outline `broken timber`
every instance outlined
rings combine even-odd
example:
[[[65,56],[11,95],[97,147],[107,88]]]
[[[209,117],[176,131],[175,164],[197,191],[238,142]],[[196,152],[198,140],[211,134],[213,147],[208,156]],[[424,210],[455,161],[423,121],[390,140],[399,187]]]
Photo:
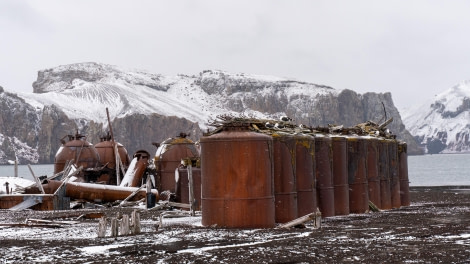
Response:
[[[279,226],[276,228],[288,228],[302,224],[313,220],[314,222],[314,227],[316,228],[320,228],[321,226],[321,212],[320,212],[317,207],[317,211],[313,213],[308,214],[299,218],[298,218],[286,223]]]
[[[111,218],[110,221],[111,232],[111,237],[116,237],[119,235],[123,236],[130,235],[136,235],[142,232],[141,231],[140,214],[135,210],[129,215],[122,215],[122,219],[120,220],[116,217]],[[98,226],[97,234],[100,239],[106,237],[106,232],[108,219],[104,216],[100,218]],[[120,234],[119,232],[120,229]]]

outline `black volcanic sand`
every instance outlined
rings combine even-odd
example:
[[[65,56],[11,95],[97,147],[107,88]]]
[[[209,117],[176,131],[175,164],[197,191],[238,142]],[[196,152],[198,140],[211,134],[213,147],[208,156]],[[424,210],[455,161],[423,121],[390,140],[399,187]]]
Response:
[[[326,218],[322,219],[322,229],[314,229],[312,224],[307,224],[306,228],[238,230],[230,229],[206,228],[194,224],[200,218],[192,218],[187,222],[175,222],[171,219],[165,220],[163,228],[156,229],[159,212],[141,212],[142,233],[138,235],[113,238],[97,238],[96,233],[98,219],[80,219],[78,224],[57,228],[29,227],[14,227],[6,224],[23,223],[26,218],[63,220],[72,220],[85,213],[98,212],[113,215],[119,210],[128,214],[132,209],[79,210],[56,212],[36,212],[32,211],[14,212],[0,209],[0,263],[136,263],[394,263],[470,263],[470,187],[416,187],[411,189],[412,206],[387,211]]]

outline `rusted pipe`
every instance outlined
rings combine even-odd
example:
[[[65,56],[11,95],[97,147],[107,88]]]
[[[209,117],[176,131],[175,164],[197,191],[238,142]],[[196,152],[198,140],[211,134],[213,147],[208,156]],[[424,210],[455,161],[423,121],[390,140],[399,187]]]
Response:
[[[66,185],[66,196],[75,199],[82,199],[94,202],[113,202],[119,200],[123,200],[139,188],[133,187],[125,187],[110,185],[103,185],[99,184],[87,183],[67,182]],[[62,181],[50,181],[46,184],[43,184],[45,191],[50,194],[54,193],[56,189],[60,187]],[[136,201],[146,197],[146,191],[147,190],[143,189],[135,195],[131,200]],[[156,195],[156,199],[158,202],[159,196],[157,189],[152,189],[152,193]]]

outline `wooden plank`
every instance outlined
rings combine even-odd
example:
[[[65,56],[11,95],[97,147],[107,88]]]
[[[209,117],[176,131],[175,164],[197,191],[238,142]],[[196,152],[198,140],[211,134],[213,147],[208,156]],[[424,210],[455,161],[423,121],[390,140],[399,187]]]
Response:
[[[37,219],[29,219],[29,218],[25,220],[25,223],[31,223],[29,222],[38,223],[54,224],[71,225],[82,223],[79,221],[57,221],[53,220]]]
[[[129,235],[130,231],[129,224],[129,217],[128,215],[124,215],[122,216],[121,225],[121,235]]]
[[[306,222],[314,220],[315,222],[314,226],[317,228],[319,227],[319,223],[321,220],[321,214],[317,207],[317,211],[298,218],[286,223],[279,226],[276,228],[288,228],[302,224]]]
[[[106,234],[106,231],[107,219],[104,215],[103,217],[101,217],[99,222],[98,229],[98,237],[100,238],[104,238]]]
[[[124,205],[127,201],[136,195],[141,189],[146,187],[146,184],[144,184],[141,186],[127,197],[118,205],[120,206]]]
[[[191,207],[191,205],[189,204],[181,203],[171,202],[166,203],[168,204],[168,206],[178,207],[181,208],[185,208],[190,209]]]
[[[193,183],[192,170],[192,166],[190,162],[187,167],[188,176],[189,194],[189,200],[191,216],[193,216],[195,215],[194,208],[194,196]]]
[[[117,237],[118,235],[118,229],[119,231],[118,224],[118,219],[116,218],[112,218],[111,221],[111,237]]]
[[[42,194],[45,194],[45,192],[41,183],[39,179],[39,178],[36,177],[32,169],[30,164],[28,164],[28,167],[32,175],[35,180],[38,187]]]

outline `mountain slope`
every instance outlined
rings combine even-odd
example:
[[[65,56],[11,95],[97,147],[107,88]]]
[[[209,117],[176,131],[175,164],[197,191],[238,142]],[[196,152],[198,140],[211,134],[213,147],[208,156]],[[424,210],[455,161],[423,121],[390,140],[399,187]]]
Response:
[[[469,139],[470,133],[470,81],[465,81],[437,95],[431,100],[429,100],[421,106],[410,110],[404,113],[404,123],[412,135],[416,138],[417,142],[423,145],[429,154],[442,153],[455,153],[470,152],[470,143]]]
[[[244,112],[265,117],[278,111],[280,115],[285,113],[284,104],[294,95],[306,96],[313,98],[320,94],[337,94],[336,90],[328,87],[286,80],[281,78],[240,74],[231,74],[220,71],[205,71],[196,76],[179,75],[175,77],[163,76],[140,71],[128,70],[119,67],[95,63],[82,63],[68,65],[42,71],[38,75],[38,79],[33,85],[35,94],[25,93],[20,95],[30,104],[40,108],[44,106],[53,104],[62,109],[69,118],[76,119],[86,117],[97,122],[101,122],[107,118],[103,108],[108,106],[111,116],[120,118],[132,114],[142,114],[157,113],[162,115],[183,117],[198,123],[203,127],[209,118],[229,111],[233,113]],[[265,98],[262,102],[256,99],[261,97]]]
[[[33,82],[34,93],[24,93],[13,96],[22,100],[23,104],[34,112],[37,118],[31,121],[35,128],[35,141],[26,144],[38,152],[38,161],[42,163],[53,162],[55,153],[60,145],[59,139],[68,134],[79,132],[86,135],[88,140],[93,143],[99,142],[99,138],[108,129],[107,117],[105,109],[108,108],[117,140],[125,145],[131,154],[138,149],[145,149],[151,152],[155,150],[150,142],[158,142],[183,132],[190,133],[193,140],[198,140],[207,127],[206,122],[221,114],[231,114],[273,119],[286,115],[294,119],[295,123],[311,126],[324,126],[331,124],[350,126],[370,120],[379,123],[386,118],[394,117],[394,122],[388,126],[392,131],[409,144],[409,153],[417,153],[418,149],[412,137],[404,127],[399,113],[394,104],[390,93],[379,94],[373,93],[358,94],[350,90],[338,90],[325,86],[274,77],[232,73],[208,70],[192,76],[181,75],[175,76],[167,76],[96,63],[76,63],[39,71],[37,81]],[[0,126],[0,134],[10,137],[14,135]],[[2,112],[4,118],[13,119],[12,113]],[[18,139],[25,143],[26,136]]]

